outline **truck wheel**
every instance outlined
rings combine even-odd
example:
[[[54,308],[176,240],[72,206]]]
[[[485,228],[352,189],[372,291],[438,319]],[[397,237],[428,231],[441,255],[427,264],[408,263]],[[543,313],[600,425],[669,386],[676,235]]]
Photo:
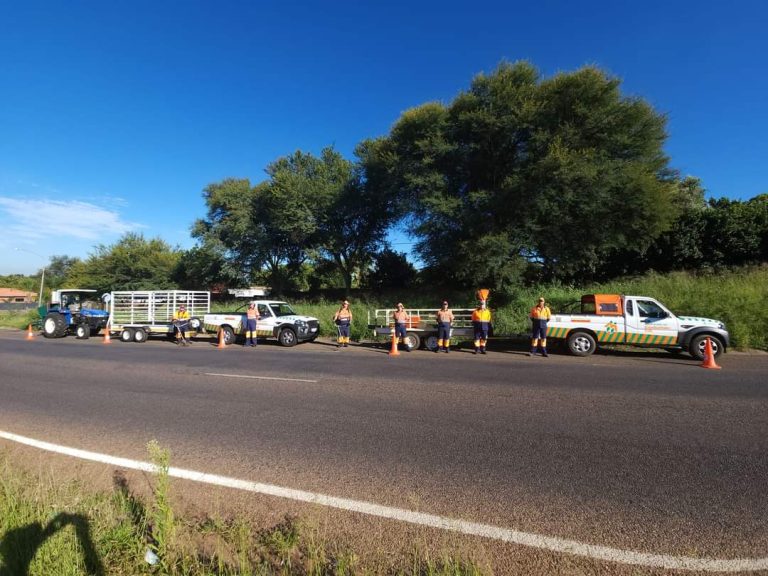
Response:
[[[131,328],[124,328],[120,333],[120,340],[123,342],[129,342],[133,341],[134,337],[134,330]]]
[[[297,343],[297,339],[296,334],[293,329],[289,328],[285,328],[280,331],[278,338],[279,342],[282,346],[289,347],[295,346]]]
[[[432,335],[431,335],[426,338],[425,345],[427,349],[434,352],[434,351],[438,349],[438,340],[436,336]]]
[[[419,348],[421,344],[421,340],[419,335],[413,332],[407,332],[404,340],[405,344],[408,348],[411,351]]]
[[[60,314],[53,312],[55,313],[49,313],[45,318],[43,322],[43,335],[47,338],[59,338],[66,335],[67,327],[64,319]]]
[[[141,343],[145,343],[148,337],[148,334],[146,330],[142,328],[137,328],[134,333],[133,338],[134,342]]]
[[[711,341],[712,350],[714,356],[717,357],[722,353],[723,347],[722,341],[717,336],[706,335],[702,334],[694,337],[691,341],[689,348],[689,352],[694,359],[703,361],[705,352],[706,340],[708,337]]]
[[[590,333],[578,331],[580,332],[574,332],[569,335],[567,341],[568,348],[572,355],[583,357],[591,355],[596,350],[596,343],[594,338]]]
[[[91,334],[91,330],[89,325],[85,324],[79,324],[76,328],[75,333],[77,339],[88,339]]]
[[[220,328],[223,332],[225,345],[230,345],[236,343],[236,336],[234,330],[229,326],[223,326]]]

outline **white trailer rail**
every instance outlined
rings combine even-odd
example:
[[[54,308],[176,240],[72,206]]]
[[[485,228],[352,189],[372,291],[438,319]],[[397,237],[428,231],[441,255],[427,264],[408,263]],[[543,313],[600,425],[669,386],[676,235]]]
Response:
[[[193,334],[202,328],[202,316],[210,312],[210,291],[166,290],[164,291],[115,291],[110,294],[109,305],[109,328],[111,332],[117,332],[122,341],[144,342],[148,337],[157,335],[168,336],[174,334],[173,317],[179,306],[184,305],[190,316],[189,331]]]
[[[420,309],[410,308],[406,310],[411,320],[406,324],[406,336],[405,343],[409,349],[416,349],[423,345],[430,350],[437,350],[437,315],[438,309]],[[368,311],[368,327],[372,330],[375,337],[380,336],[391,338],[394,327],[393,313],[397,310],[393,309],[377,309],[373,311]],[[452,309],[454,316],[451,332],[451,338],[458,337],[473,337],[472,317],[473,309]]]

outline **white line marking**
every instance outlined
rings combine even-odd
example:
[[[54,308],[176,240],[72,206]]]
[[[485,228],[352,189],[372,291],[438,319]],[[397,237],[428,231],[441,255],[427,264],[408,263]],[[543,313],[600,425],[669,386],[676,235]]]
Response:
[[[318,380],[285,378],[275,377],[258,376],[248,375],[229,374],[217,373],[204,373],[204,375],[223,377],[235,378],[252,379],[269,380],[282,381],[299,382],[310,383],[317,383]]]
[[[171,467],[168,476],[299,501],[425,526],[493,539],[526,546],[613,562],[657,568],[714,572],[739,572],[768,570],[768,557],[735,559],[700,558],[647,553],[588,544],[573,540],[547,536],[392,507],[361,501],[347,499],[211,474]],[[58,445],[0,431],[0,438],[41,449],[82,459],[137,470],[153,472],[157,469],[152,463],[112,456]]]

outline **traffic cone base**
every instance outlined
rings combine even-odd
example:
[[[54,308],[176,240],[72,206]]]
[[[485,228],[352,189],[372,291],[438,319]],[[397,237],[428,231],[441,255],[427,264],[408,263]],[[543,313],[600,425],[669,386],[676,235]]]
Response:
[[[27,335],[26,336],[26,340],[33,340],[34,338],[34,333],[33,333],[31,324],[29,324],[28,327]]]
[[[396,356],[400,355],[398,348],[396,335],[394,329],[393,332],[391,345],[391,349],[389,353],[390,356]]]
[[[109,326],[105,326],[104,331],[104,335],[103,344],[111,344],[111,339]]]
[[[704,368],[711,369],[721,369],[722,367],[718,365],[715,361],[714,355],[710,338],[707,338],[705,342],[705,347],[704,360],[700,366]]]

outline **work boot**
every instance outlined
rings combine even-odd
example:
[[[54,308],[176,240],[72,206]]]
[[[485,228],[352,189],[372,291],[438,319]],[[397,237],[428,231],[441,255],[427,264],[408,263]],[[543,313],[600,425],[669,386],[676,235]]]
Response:
[[[479,353],[479,349],[477,348],[475,348],[474,353],[476,355],[480,354]]]
[[[485,348],[481,348],[480,351],[480,353],[484,355],[486,354],[486,350]]]
[[[442,349],[438,347],[438,348],[435,349],[434,352],[437,353]]]
[[[447,347],[444,348],[445,353],[449,353],[449,348]]]
[[[546,349],[542,349],[542,354],[544,357],[548,357],[548,353],[547,353]]]

